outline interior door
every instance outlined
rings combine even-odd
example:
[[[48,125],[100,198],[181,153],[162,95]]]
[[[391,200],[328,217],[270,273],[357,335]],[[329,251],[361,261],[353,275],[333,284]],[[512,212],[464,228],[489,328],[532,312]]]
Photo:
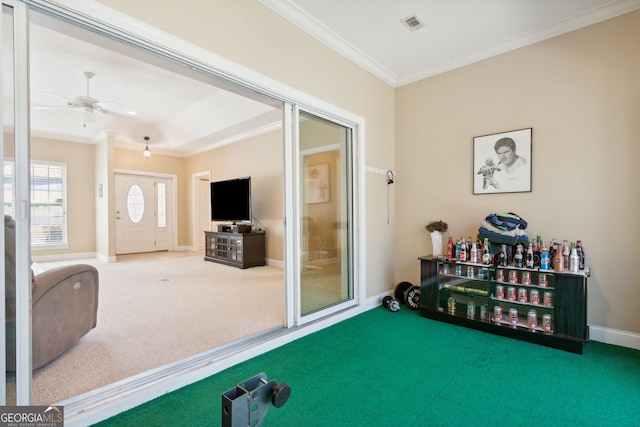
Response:
[[[117,174],[115,178],[116,188],[116,254],[125,254],[158,251],[156,244],[156,227],[157,209],[155,177]]]
[[[204,231],[210,231],[211,227],[210,198],[210,182],[208,178],[198,178],[198,196],[197,200],[198,210],[198,220],[199,228],[198,239],[198,250],[203,251],[205,250],[205,236]]]

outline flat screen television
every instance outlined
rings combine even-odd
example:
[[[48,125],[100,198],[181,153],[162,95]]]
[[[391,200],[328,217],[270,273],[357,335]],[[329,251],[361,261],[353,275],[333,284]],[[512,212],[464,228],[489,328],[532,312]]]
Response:
[[[235,179],[213,182],[210,183],[211,208],[211,221],[230,221],[234,223],[241,221],[252,221],[251,208],[251,177],[244,177]]]

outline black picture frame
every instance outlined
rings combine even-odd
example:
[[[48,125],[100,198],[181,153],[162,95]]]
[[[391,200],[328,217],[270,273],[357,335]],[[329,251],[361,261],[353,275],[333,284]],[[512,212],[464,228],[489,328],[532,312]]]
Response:
[[[515,130],[480,136],[473,138],[473,178],[472,183],[474,195],[486,194],[532,192],[532,128]]]

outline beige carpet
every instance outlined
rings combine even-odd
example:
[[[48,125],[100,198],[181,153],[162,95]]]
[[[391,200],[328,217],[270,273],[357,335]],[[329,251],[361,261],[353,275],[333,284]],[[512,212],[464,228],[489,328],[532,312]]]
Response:
[[[45,406],[134,375],[284,324],[284,273],[282,268],[267,266],[243,270],[203,260],[203,254],[188,252],[162,252],[160,253],[119,256],[117,263],[104,263],[94,260],[80,261],[95,265],[100,273],[99,303],[97,327],[61,356],[47,365],[35,371],[32,380],[33,404]],[[43,267],[48,268],[62,263],[43,263]]]

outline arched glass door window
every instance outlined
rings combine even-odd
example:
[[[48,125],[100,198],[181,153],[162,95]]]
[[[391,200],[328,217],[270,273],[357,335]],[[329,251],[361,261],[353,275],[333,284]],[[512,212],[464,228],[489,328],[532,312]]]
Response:
[[[129,189],[127,197],[127,211],[130,219],[134,224],[138,224],[142,220],[144,213],[144,195],[142,190],[137,184],[133,184]]]

